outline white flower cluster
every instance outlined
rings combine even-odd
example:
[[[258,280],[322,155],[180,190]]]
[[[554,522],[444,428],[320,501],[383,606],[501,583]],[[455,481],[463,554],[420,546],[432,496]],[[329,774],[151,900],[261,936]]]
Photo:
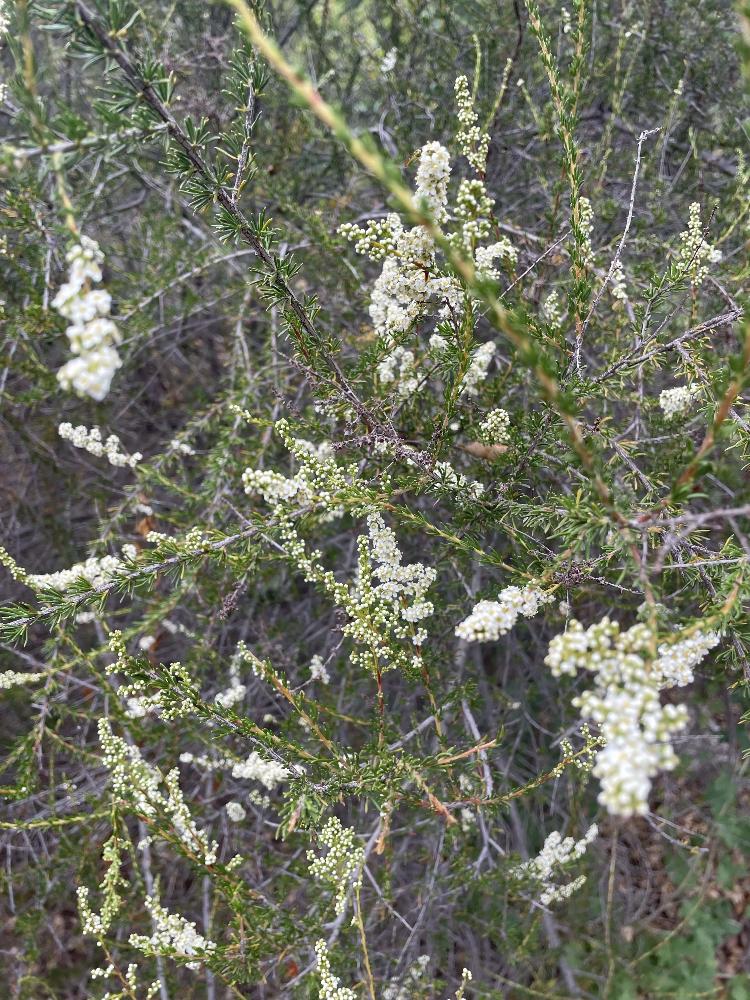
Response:
[[[416,361],[413,351],[398,346],[377,365],[376,369],[379,380],[384,385],[396,383],[396,390],[399,398],[407,398],[414,395],[419,387],[419,380],[417,376]]]
[[[456,140],[463,154],[477,173],[482,175],[485,171],[490,138],[488,134],[481,131],[478,125],[478,118],[474,106],[474,102],[470,92],[467,77],[463,75],[457,78],[455,82],[455,91],[459,123],[462,127],[456,136]]]
[[[66,332],[70,342],[71,351],[77,356],[65,364],[56,374],[62,388],[102,401],[108,394],[114,374],[122,363],[116,348],[121,339],[117,326],[108,318],[111,306],[111,297],[105,289],[92,289],[90,284],[100,282],[102,278],[101,266],[103,255],[95,241],[82,235],[79,243],[71,248],[65,257],[70,266],[67,280],[60,288],[52,301],[52,307],[72,322]]]
[[[339,230],[346,238],[355,241],[355,250],[383,263],[383,267],[373,289],[369,311],[376,333],[390,344],[424,315],[430,298],[437,298],[443,303],[442,310],[461,311],[463,299],[462,288],[455,278],[438,274],[435,257],[435,244],[428,230],[422,225],[405,229],[398,215],[390,214],[383,220],[371,220],[364,229],[356,225],[344,224]],[[422,147],[416,178],[415,199],[424,203],[435,220],[439,223],[447,221],[447,203],[450,162],[448,151],[436,141]]]
[[[24,673],[10,670],[0,672],[0,690],[7,690],[12,688],[36,683],[44,679],[48,675],[44,672],[36,672]]]
[[[150,936],[131,933],[128,944],[145,954],[193,960],[186,963],[187,968],[195,970],[216,951],[216,944],[206,938],[198,932],[194,923],[179,915],[168,911],[153,896],[146,896],[145,905],[154,923],[154,930]]]
[[[240,802],[231,801],[226,804],[225,808],[228,818],[235,823],[240,823],[246,818],[246,811]]]
[[[686,706],[660,703],[659,692],[666,688],[685,685],[693,680],[693,669],[719,641],[718,633],[697,631],[686,639],[661,645],[656,660],[649,659],[653,636],[646,625],[638,624],[621,633],[618,623],[606,617],[586,630],[575,618],[571,620],[566,631],[552,640],[545,661],[554,676],[575,675],[579,669],[594,673],[594,687],[573,700],[584,717],[592,719],[599,725],[604,745],[597,753],[593,773],[601,782],[599,800],[611,813],[622,816],[647,813],[652,778],[661,770],[672,770],[678,761],[669,738],[687,724]]]
[[[113,734],[108,718],[101,718],[98,724],[99,737],[104,756],[104,762],[110,773],[113,791],[118,796],[132,804],[136,811],[142,814],[146,819],[153,820],[162,815],[167,817],[175,833],[190,852],[201,857],[206,865],[213,865],[217,859],[218,843],[209,840],[204,832],[198,828],[191,816],[179,786],[179,771],[175,768],[163,777],[158,770],[142,759],[139,749]],[[167,790],[166,796],[161,789],[162,780]]]
[[[330,684],[330,676],[321,656],[316,654],[312,658],[309,665],[310,676],[313,681],[319,681],[325,685]]]
[[[678,265],[689,277],[693,288],[701,285],[708,273],[710,264],[718,263],[722,258],[721,252],[705,240],[702,227],[699,203],[695,202],[690,205],[689,212],[688,228],[680,234],[680,245],[677,259]]]
[[[229,686],[216,694],[215,700],[222,708],[229,709],[243,700],[247,690],[247,686],[240,681],[239,665],[241,657],[235,654],[230,662],[229,675]]]
[[[555,881],[559,874],[554,870],[562,867],[584,855],[588,847],[598,836],[598,826],[594,823],[587,831],[582,839],[577,842],[571,837],[562,838],[559,832],[555,831],[548,836],[538,856],[517,866],[512,873],[518,877],[529,877],[540,884],[541,890],[539,900],[544,905],[568,898],[585,883],[585,876],[579,876],[568,884],[556,885]]]
[[[468,369],[464,377],[460,393],[473,397],[478,394],[480,384],[487,379],[489,367],[496,353],[496,345],[492,340],[480,345],[474,353]]]
[[[417,201],[426,203],[432,216],[436,222],[443,223],[447,218],[448,183],[451,169],[449,152],[438,142],[433,140],[422,147],[416,177],[415,197]]]
[[[352,663],[361,664],[370,670],[418,667],[421,662],[417,654],[407,652],[399,645],[407,641],[410,647],[421,647],[427,639],[426,631],[413,625],[434,613],[433,604],[424,598],[436,575],[435,570],[419,563],[403,565],[403,557],[392,531],[386,527],[380,514],[371,514],[368,518],[368,534],[358,537],[358,578],[351,588],[337,579],[333,572],[322,569],[322,553],[316,549],[309,554],[290,520],[281,524],[281,535],[285,552],[303,574],[306,580],[320,585],[346,612],[349,620],[341,631],[355,641],[350,656]]]
[[[593,267],[594,263],[594,254],[591,242],[591,236],[593,229],[593,221],[594,217],[593,208],[589,199],[585,197],[581,197],[579,201],[579,227],[582,238],[580,246],[580,252],[584,265],[588,267]]]
[[[436,570],[419,563],[403,564],[403,557],[393,531],[387,527],[379,514],[370,514],[367,519],[368,535],[359,537],[359,580],[347,608],[352,620],[342,630],[366,649],[365,659],[371,654],[384,662],[384,668],[406,663],[389,648],[389,636],[397,640],[411,640],[412,645],[422,647],[427,637],[424,629],[413,630],[413,625],[432,615],[434,608],[432,602],[426,599],[426,594],[436,577]],[[351,660],[355,661],[359,658],[353,655]]]
[[[276,472],[248,468],[243,472],[242,479],[245,492],[249,495],[259,494],[274,508],[294,499],[303,504],[321,504],[326,511],[321,520],[331,520],[343,514],[343,507],[334,503],[334,494],[348,489],[350,480],[356,469],[355,465],[344,468],[338,466],[333,456],[331,446],[326,442],[316,446],[306,440],[293,438],[289,432],[286,420],[282,419],[276,422],[275,428],[288,448],[300,464],[300,469],[295,476],[288,478]]]
[[[396,65],[398,55],[398,51],[396,47],[392,47],[385,55],[381,61],[380,66],[380,72],[384,76],[392,72]]]
[[[339,986],[339,978],[332,974],[326,941],[319,939],[315,945],[315,950],[317,959],[320,984],[318,995],[319,1000],[358,1000],[356,993],[347,987]]]
[[[289,771],[282,765],[274,761],[266,761],[254,750],[246,759],[233,765],[232,774],[234,778],[254,780],[262,784],[267,790],[272,791],[281,783],[289,777]]]
[[[361,870],[364,863],[364,849],[358,844],[354,830],[343,827],[337,817],[331,816],[319,834],[319,840],[328,849],[326,854],[318,857],[312,849],[307,852],[307,858],[310,863],[310,872],[316,878],[330,885],[335,892],[335,911],[338,916],[344,913],[347,895],[351,886],[357,887],[361,882]]]
[[[691,383],[685,386],[680,386],[664,390],[659,395],[659,405],[667,420],[672,420],[689,412],[695,399],[702,389],[698,383]]]
[[[517,260],[518,252],[511,242],[506,236],[488,246],[476,248],[474,257],[478,277],[486,279],[499,280],[500,274],[493,262],[498,258],[509,266],[514,266]]]
[[[83,425],[74,426],[68,422],[62,422],[57,429],[60,437],[71,442],[74,446],[85,450],[96,457],[106,456],[107,460],[115,467],[127,467],[134,468],[143,457],[141,453],[136,452],[131,455],[121,450],[121,443],[118,435],[112,434],[103,441],[99,428],[95,426],[89,430]]]
[[[485,239],[489,236],[492,230],[491,218],[494,202],[488,193],[483,181],[476,179],[462,179],[459,185],[456,201],[456,215],[461,224],[461,230],[460,237],[453,237],[458,242],[462,242],[467,251],[472,249],[478,241]]]
[[[339,234],[354,244],[355,252],[366,256],[376,262],[384,260],[386,256],[393,254],[396,250],[397,242],[396,237],[402,230],[400,219],[397,214],[390,214],[382,219],[373,219],[368,221],[364,229],[356,224],[344,223],[338,229]]]
[[[475,481],[456,471],[448,461],[437,461],[433,470],[440,486],[454,492],[466,494],[470,497],[477,499],[484,493],[485,487],[482,483]]]
[[[424,976],[430,961],[430,955],[422,955],[417,958],[400,979],[392,979],[386,986],[383,992],[383,1000],[412,1000],[419,988],[420,981]]]
[[[537,614],[541,606],[554,600],[553,595],[546,593],[534,585],[529,585],[523,588],[512,586],[503,589],[498,596],[498,601],[483,600],[477,603],[468,617],[455,628],[455,636],[469,642],[482,642],[495,641],[512,629],[520,615],[531,617]]]
[[[490,411],[485,418],[479,425],[479,432],[481,440],[488,445],[499,444],[505,444],[509,438],[510,417],[507,411],[501,408],[497,408]]]
[[[122,900],[118,890],[124,881],[121,875],[121,859],[117,837],[114,835],[108,839],[103,848],[102,857],[107,866],[103,881],[100,887],[102,894],[102,905],[99,913],[94,912],[90,904],[90,895],[87,887],[81,886],[77,888],[78,906],[84,933],[93,936],[100,942],[109,929],[120,909]]]
[[[542,315],[549,325],[555,329],[559,329],[562,323],[562,313],[560,304],[559,293],[554,289],[547,297],[542,305]]]
[[[91,557],[81,563],[75,564],[70,568],[47,574],[30,574],[25,578],[30,586],[40,589],[52,589],[64,591],[81,579],[88,581],[94,589],[107,583],[124,564],[123,559],[108,555],[100,558]],[[137,555],[136,547],[127,543],[122,550],[122,555],[129,560],[135,559]]]
[[[625,274],[621,261],[617,260],[611,271],[610,280],[611,281],[610,290],[613,297],[618,303],[625,303],[628,299]]]

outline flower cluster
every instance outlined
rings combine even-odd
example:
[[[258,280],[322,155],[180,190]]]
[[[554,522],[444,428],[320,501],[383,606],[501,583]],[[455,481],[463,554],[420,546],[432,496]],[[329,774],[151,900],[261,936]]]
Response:
[[[455,470],[448,461],[437,461],[434,466],[434,472],[439,486],[443,489],[453,492],[467,494],[469,498],[477,499],[485,492],[484,484],[472,480]]]
[[[130,935],[128,944],[145,954],[191,960],[186,963],[187,968],[195,970],[216,952],[216,944],[206,938],[197,931],[195,924],[178,914],[171,913],[160,904],[159,900],[151,896],[145,896],[145,906],[153,921],[154,929],[150,936],[135,934]]]
[[[542,314],[544,318],[550,326],[555,329],[559,329],[562,323],[563,317],[560,302],[559,293],[554,289],[546,298],[542,305]]]
[[[477,603],[468,617],[456,627],[455,633],[457,637],[469,642],[482,642],[495,641],[512,629],[520,615],[531,617],[537,614],[541,606],[550,602],[555,598],[533,585],[522,588],[511,586],[503,589],[498,596],[498,601],[483,600]]]
[[[88,581],[95,588],[105,585],[124,565],[124,559],[109,555],[100,558],[91,557],[81,563],[75,564],[70,568],[47,574],[30,574],[25,578],[27,583],[31,586],[38,589],[53,589],[62,591],[66,590],[81,579]],[[123,557],[128,560],[136,559],[137,553],[135,546],[126,543],[122,550]]]
[[[340,916],[344,911],[349,890],[352,885],[356,888],[361,882],[361,870],[364,863],[364,850],[357,842],[356,834],[353,829],[343,827],[337,817],[331,816],[319,834],[320,841],[328,850],[326,854],[319,857],[311,849],[307,853],[311,874],[316,878],[330,885],[335,892],[335,912]]]
[[[320,939],[316,942],[315,946],[320,982],[320,986],[318,996],[319,1000],[357,1000],[357,994],[347,987],[339,987],[339,978],[332,974],[327,946],[324,940]]]
[[[651,779],[661,770],[672,770],[678,762],[669,738],[687,724],[686,706],[660,703],[659,692],[666,688],[685,685],[693,680],[693,669],[719,641],[718,633],[697,631],[683,640],[660,645],[657,657],[652,659],[653,636],[646,625],[638,624],[621,633],[618,623],[606,617],[586,630],[575,618],[571,620],[566,631],[552,640],[545,661],[554,676],[573,675],[582,669],[594,674],[594,687],[573,700],[583,715],[599,725],[604,744],[597,754],[593,773],[601,782],[599,800],[611,813],[623,816],[647,813]]]
[[[384,218],[369,220],[365,228],[352,223],[343,223],[337,231],[346,239],[354,243],[355,252],[366,256],[376,262],[382,261],[387,256],[396,252],[397,246],[397,235],[403,230],[398,215],[390,214]]]
[[[487,246],[476,248],[474,256],[475,264],[478,276],[484,279],[499,280],[500,274],[493,262],[498,258],[511,268],[516,264],[518,253],[516,249],[507,237],[503,237],[496,242]]]
[[[628,299],[625,274],[621,261],[617,260],[611,270],[610,277],[611,284],[610,289],[612,295],[615,300],[620,303],[625,303]]]
[[[7,690],[12,688],[36,683],[44,679],[48,675],[44,672],[34,672],[24,673],[10,670],[0,672],[0,690]]]
[[[325,512],[322,520],[329,520],[341,516],[343,509],[334,502],[335,494],[347,491],[350,481],[356,470],[355,466],[343,468],[338,465],[333,457],[330,445],[326,443],[316,446],[303,439],[296,439],[291,436],[286,420],[282,419],[276,422],[275,428],[290,451],[300,464],[300,468],[295,476],[288,478],[276,472],[248,468],[243,472],[242,479],[245,492],[249,495],[260,494],[271,507],[278,507],[293,499],[304,505],[321,505]]]
[[[377,365],[377,374],[381,384],[385,385],[395,383],[397,393],[400,398],[407,398],[414,395],[419,387],[414,351],[398,346]]]
[[[468,369],[464,377],[460,394],[475,397],[478,393],[480,384],[487,379],[489,367],[496,353],[496,345],[492,340],[480,345],[474,353]]]
[[[699,203],[695,202],[690,205],[689,212],[688,228],[680,234],[680,244],[677,257],[678,267],[689,277],[691,284],[694,288],[700,286],[708,274],[709,264],[718,263],[722,258],[723,253],[706,241],[702,227]]]
[[[587,831],[582,839],[576,841],[571,837],[562,838],[559,832],[555,831],[547,837],[541,851],[536,857],[517,866],[511,873],[518,877],[529,877],[540,885],[541,891],[539,898],[542,905],[568,898],[585,883],[585,876],[579,876],[571,882],[561,885],[554,884],[559,874],[555,871],[584,855],[588,847],[598,836],[598,826],[594,823]]]
[[[425,203],[436,222],[443,223],[447,218],[448,183],[451,169],[449,152],[438,142],[433,140],[422,147],[416,177],[415,199]]]
[[[663,412],[666,419],[671,420],[688,413],[696,397],[700,391],[700,386],[696,383],[691,383],[687,385],[664,390],[659,395],[659,405]]]
[[[254,750],[245,760],[235,763],[232,769],[232,777],[237,778],[258,781],[269,791],[274,790],[278,785],[289,777],[289,771],[282,765],[274,761],[268,761],[259,756]]]
[[[102,905],[99,913],[94,912],[89,902],[90,896],[88,888],[83,886],[78,887],[77,892],[78,905],[83,931],[100,941],[106,934],[120,909],[122,901],[119,890],[124,883],[121,873],[121,861],[119,845],[116,836],[111,836],[105,844],[102,853],[102,857],[107,866],[103,881],[100,887],[102,894]]]
[[[501,444],[505,444],[509,437],[510,417],[507,411],[501,408],[497,408],[490,411],[485,418],[479,425],[479,432],[481,440],[488,445]]]
[[[383,1000],[412,1000],[419,987],[420,982],[424,976],[430,961],[430,955],[422,955],[407,969],[405,974],[398,979],[392,979],[386,986],[383,992]]]
[[[215,701],[223,708],[230,709],[243,700],[247,690],[246,684],[241,683],[239,669],[240,656],[234,655],[230,663],[229,674],[229,686],[215,695]]]
[[[309,666],[311,680],[315,681],[319,681],[327,686],[330,681],[330,676],[321,656],[316,654],[311,659]]]
[[[370,514],[367,519],[368,533],[358,537],[358,578],[351,588],[337,580],[333,572],[323,569],[321,552],[315,549],[309,554],[291,522],[282,522],[281,535],[285,553],[303,574],[306,580],[318,584],[344,609],[349,619],[342,629],[343,634],[354,639],[354,648],[350,654],[351,662],[361,664],[370,670],[419,667],[419,656],[405,651],[400,644],[406,641],[411,648],[421,648],[427,637],[425,630],[413,626],[433,613],[433,605],[425,596],[435,579],[436,571],[419,563],[405,565],[393,531],[387,528],[379,514]]]
[[[115,371],[122,365],[116,346],[122,340],[116,325],[108,318],[111,306],[111,297],[105,289],[92,289],[91,284],[101,282],[103,256],[96,242],[82,235],[79,243],[73,246],[65,257],[69,265],[68,279],[60,288],[52,301],[52,307],[72,323],[66,331],[74,357],[58,371],[57,378],[63,388],[102,401],[108,394]]]
[[[97,457],[106,456],[107,460],[115,467],[126,467],[134,468],[143,457],[138,451],[130,455],[122,450],[120,440],[117,435],[111,434],[103,441],[99,428],[95,426],[89,430],[83,425],[74,426],[68,422],[62,422],[57,429],[60,437],[71,442],[74,446],[80,448]]]
[[[579,250],[584,265],[588,267],[593,267],[594,263],[594,254],[591,240],[591,236],[593,229],[593,221],[594,217],[593,208],[589,199],[585,197],[581,197],[579,201],[579,228],[581,239]]]
[[[154,820],[161,814],[167,817],[173,830],[191,854],[198,854],[206,865],[213,865],[217,859],[218,843],[209,841],[204,832],[198,828],[191,816],[179,786],[179,773],[176,768],[163,777],[158,770],[144,761],[138,748],[113,734],[108,719],[101,718],[98,725],[100,742],[104,755],[104,762],[110,773],[113,791],[116,795],[132,804],[135,810],[150,820]],[[166,787],[166,795],[161,790],[162,781]]]
[[[237,823],[242,822],[246,816],[246,811],[240,802],[231,801],[226,804],[225,809],[228,817],[232,822]]]
[[[474,106],[474,102],[469,89],[467,77],[463,75],[457,78],[455,82],[455,89],[458,117],[461,128],[455,138],[462,153],[477,173],[482,175],[485,171],[490,138],[488,134],[481,131],[478,125],[478,118]]]

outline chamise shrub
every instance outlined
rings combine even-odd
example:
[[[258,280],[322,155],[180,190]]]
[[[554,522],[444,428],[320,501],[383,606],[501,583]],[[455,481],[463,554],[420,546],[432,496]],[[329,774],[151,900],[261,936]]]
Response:
[[[750,831],[746,720],[750,642],[750,329],[748,321],[750,11],[725,0],[426,1],[254,0],[0,0],[0,490],[1,994],[17,1000],[314,1000],[750,998]]]

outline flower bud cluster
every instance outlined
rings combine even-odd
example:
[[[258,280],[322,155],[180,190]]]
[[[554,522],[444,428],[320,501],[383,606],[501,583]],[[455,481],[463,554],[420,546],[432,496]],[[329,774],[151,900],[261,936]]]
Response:
[[[542,315],[550,326],[555,329],[560,329],[563,317],[560,304],[559,293],[554,289],[547,297],[542,305]]]
[[[269,791],[273,791],[278,785],[289,778],[289,771],[282,765],[274,761],[266,761],[254,750],[245,760],[235,763],[232,769],[232,777],[237,778],[258,781]]]
[[[386,986],[383,992],[383,1000],[413,1000],[414,995],[418,995],[420,983],[424,976],[430,961],[430,955],[423,955],[418,957],[406,971],[404,975],[396,979],[392,979]]]
[[[459,185],[456,202],[456,216],[461,222],[461,230],[464,247],[471,248],[479,241],[487,238],[492,230],[491,219],[494,203],[488,193],[482,180],[476,179],[462,179]]]
[[[709,271],[708,265],[718,263],[722,258],[722,253],[705,240],[701,219],[699,203],[695,202],[690,205],[689,212],[688,228],[680,234],[680,246],[678,250],[677,261],[680,268],[688,276],[693,287],[697,287],[701,285]]]
[[[111,306],[111,297],[105,289],[92,289],[91,284],[101,282],[103,256],[96,242],[82,235],[79,245],[74,245],[65,257],[70,266],[67,280],[60,288],[52,301],[52,307],[72,322],[66,331],[74,357],[56,373],[62,388],[102,401],[108,394],[114,374],[122,363],[116,348],[121,339],[117,326],[108,318]]]
[[[438,142],[433,140],[422,147],[416,177],[415,199],[426,203],[433,218],[439,224],[447,220],[448,183],[451,169],[449,152]]]
[[[589,199],[585,197],[581,197],[579,201],[579,228],[581,239],[579,250],[583,263],[588,267],[594,267],[594,254],[591,239],[594,217],[593,208]]]
[[[625,273],[621,263],[618,259],[611,270],[610,281],[610,290],[613,297],[617,302],[624,303],[628,301]]]
[[[571,620],[566,631],[552,640],[545,661],[554,676],[574,675],[581,669],[594,674],[594,687],[573,700],[582,714],[599,725],[604,745],[597,753],[593,772],[601,784],[599,800],[611,813],[623,816],[647,813],[652,778],[661,770],[672,770],[678,762],[669,738],[687,725],[687,709],[683,705],[661,704],[659,694],[662,689],[689,684],[693,678],[693,669],[719,641],[718,633],[697,631],[679,642],[660,644],[656,658],[652,658],[653,636],[647,625],[638,624],[622,633],[617,623],[606,617],[586,630],[575,618]]]
[[[455,628],[455,636],[468,642],[482,642],[495,641],[512,629],[520,615],[531,617],[537,614],[541,606],[554,600],[553,595],[546,593],[534,585],[529,585],[523,588],[512,586],[503,589],[498,596],[498,601],[483,600],[477,603],[468,617]]]
[[[74,426],[68,422],[62,422],[57,429],[60,437],[71,442],[74,446],[80,448],[97,457],[105,456],[112,466],[134,468],[143,457],[138,451],[130,455],[122,450],[119,437],[114,434],[109,435],[104,442],[99,428],[95,426],[89,430],[83,425]]]
[[[318,549],[308,553],[290,520],[281,523],[281,537],[286,554],[304,575],[305,580],[320,585],[346,613],[349,619],[342,629],[343,634],[353,639],[354,647],[350,655],[351,662],[365,666],[368,670],[419,667],[420,661],[418,653],[404,651],[403,644],[420,649],[428,637],[424,628],[415,629],[414,624],[433,614],[433,604],[426,599],[426,593],[436,578],[436,571],[419,563],[405,565],[394,534],[385,524],[380,514],[370,514],[367,520],[369,534],[358,537],[358,578],[352,587],[338,581],[332,572],[322,568],[322,554]]]
[[[349,241],[354,243],[355,252],[366,256],[376,262],[384,260],[387,256],[392,255],[396,252],[398,238],[403,234],[403,228],[398,215],[390,214],[384,219],[373,219],[368,221],[365,228],[351,223],[342,224],[337,231]]]
[[[509,437],[510,417],[507,411],[501,408],[496,408],[489,412],[483,421],[479,424],[479,434],[482,441],[489,445],[507,443]]]
[[[485,171],[490,138],[488,134],[480,130],[472,96],[470,92],[467,77],[463,75],[457,78],[455,82],[455,92],[458,118],[461,128],[455,137],[461,151],[477,173],[481,174]]]
[[[529,877],[539,884],[541,889],[539,900],[542,905],[568,898],[585,883],[585,876],[579,876],[571,882],[563,885],[556,885],[555,881],[560,876],[556,870],[561,868],[584,855],[588,847],[598,837],[598,827],[594,823],[587,831],[581,840],[576,841],[571,837],[562,838],[559,832],[555,831],[548,836],[538,856],[517,866],[511,873],[518,877]]]
[[[115,795],[128,802],[147,819],[154,820],[161,815],[165,815],[175,833],[190,852],[199,856],[206,865],[215,864],[219,844],[208,840],[205,833],[197,827],[184,800],[179,784],[179,771],[175,768],[163,777],[157,769],[144,761],[137,747],[114,735],[108,719],[101,718],[98,725],[100,743],[104,754],[104,762],[110,774],[113,791]],[[162,780],[166,787],[166,795],[161,790]]]
[[[319,834],[319,841],[328,849],[326,854],[318,857],[312,849],[307,852],[311,875],[332,887],[335,894],[335,911],[337,915],[343,914],[346,904],[346,898],[351,887],[358,887],[361,883],[362,869],[364,862],[364,850],[357,842],[357,838],[353,829],[343,827],[337,817],[331,816]]]
[[[246,469],[241,477],[247,495],[260,494],[272,507],[277,508],[293,499],[303,504],[323,506],[325,513],[322,520],[331,520],[343,514],[343,508],[335,502],[335,494],[348,491],[352,477],[355,473],[356,466],[341,467],[336,463],[331,446],[326,442],[316,446],[310,442],[292,437],[286,420],[280,419],[275,426],[284,443],[302,467],[294,477],[288,478],[278,473],[265,470]]]
[[[44,679],[48,675],[44,672],[34,672],[24,673],[10,670],[0,672],[0,690],[7,690],[12,688],[36,683]]]
[[[321,939],[316,942],[315,946],[320,984],[318,995],[318,1000],[358,1000],[357,994],[347,987],[339,986],[340,979],[332,974],[326,942]]]

